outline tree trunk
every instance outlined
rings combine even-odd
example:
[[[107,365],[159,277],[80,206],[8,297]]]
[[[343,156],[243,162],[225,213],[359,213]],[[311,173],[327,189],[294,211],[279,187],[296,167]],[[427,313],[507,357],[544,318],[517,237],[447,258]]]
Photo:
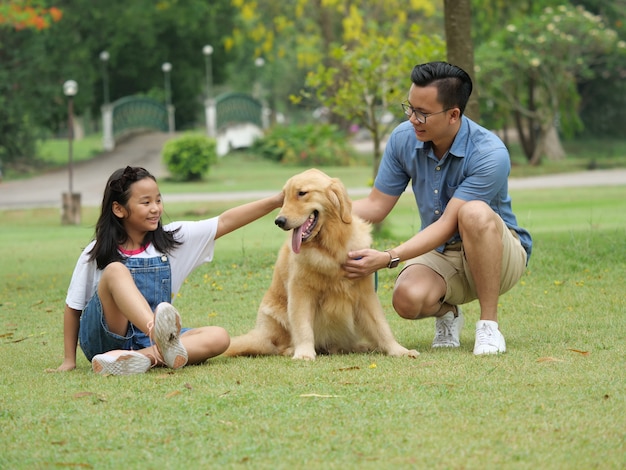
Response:
[[[445,28],[447,51],[447,58],[448,62],[459,66],[469,74],[474,84],[476,84],[474,69],[474,51],[471,33],[471,0],[444,0],[444,6]],[[474,87],[474,91],[471,95],[464,114],[477,122],[480,118],[480,114],[477,89]]]
[[[519,111],[514,111],[513,113],[515,124],[516,129],[519,141],[525,156],[528,161],[532,160],[533,151],[533,147],[531,144],[531,139],[530,132],[525,129],[524,123],[524,119]]]
[[[544,147],[544,155],[550,160],[558,161],[565,159],[566,153],[561,143],[559,135],[555,126],[551,125],[547,131],[545,136]]]

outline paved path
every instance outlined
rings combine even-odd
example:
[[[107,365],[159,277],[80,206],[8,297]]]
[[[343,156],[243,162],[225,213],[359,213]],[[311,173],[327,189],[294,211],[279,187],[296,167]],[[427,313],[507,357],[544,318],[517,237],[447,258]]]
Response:
[[[92,160],[75,164],[73,172],[73,191],[81,194],[81,205],[86,206],[100,206],[104,185],[109,175],[116,169],[129,165],[146,167],[158,178],[166,175],[167,171],[163,165],[160,153],[164,143],[177,134],[159,133],[151,133],[137,136],[121,144],[113,151],[102,155]],[[42,207],[61,207],[61,194],[69,190],[69,173],[66,168],[29,179],[16,181],[0,182],[0,209],[18,209]],[[532,189],[552,187],[569,188],[573,187],[626,185],[626,169],[614,169],[523,178],[510,178],[509,183],[510,189]],[[255,199],[274,193],[276,191],[251,191],[245,192],[174,194],[167,194],[167,201],[177,202],[238,200]],[[349,194],[354,197],[367,195],[369,188],[349,188]]]

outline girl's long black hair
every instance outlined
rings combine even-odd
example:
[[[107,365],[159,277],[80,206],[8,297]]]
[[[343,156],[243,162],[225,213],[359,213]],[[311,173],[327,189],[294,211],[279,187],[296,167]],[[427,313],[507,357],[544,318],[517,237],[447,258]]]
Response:
[[[113,213],[112,206],[115,201],[126,208],[131,192],[131,185],[136,182],[145,178],[150,178],[156,182],[156,178],[144,168],[128,166],[117,170],[109,178],[105,188],[100,215],[96,225],[95,234],[95,245],[89,253],[91,261],[96,260],[98,269],[102,269],[112,262],[119,261],[124,261],[124,257],[117,248],[128,240],[128,236],[120,219]],[[147,233],[143,241],[144,245],[152,243],[158,251],[168,254],[182,243],[174,238],[178,230],[170,231],[165,231],[160,220],[157,229]]]

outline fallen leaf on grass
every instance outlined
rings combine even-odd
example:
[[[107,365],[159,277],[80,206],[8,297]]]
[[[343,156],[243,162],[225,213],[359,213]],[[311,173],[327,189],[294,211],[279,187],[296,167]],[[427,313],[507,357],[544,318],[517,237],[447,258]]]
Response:
[[[167,394],[166,393],[166,398],[170,398],[174,396],[178,395],[182,393],[180,390],[175,390],[171,392]]]
[[[0,338],[9,338],[13,337],[13,333],[11,332],[8,333],[0,334]]]
[[[358,366],[351,366],[349,367],[339,368],[338,371],[358,370],[360,370],[360,367]]]
[[[547,362],[564,362],[564,360],[553,357],[541,357],[536,360],[536,362],[542,363]]]
[[[73,395],[73,398],[78,399],[91,396],[94,396],[95,399],[101,402],[105,402],[107,401],[105,397],[105,396],[97,394],[93,392],[86,391],[84,392],[78,392]]]
[[[312,394],[301,394],[300,397],[306,397],[325,398],[337,398],[341,396],[337,395],[327,395],[311,393]]]
[[[42,332],[37,335],[33,334],[28,335],[28,336],[11,341],[9,342],[14,343],[16,343],[21,342],[28,339],[32,338],[36,336],[44,336],[46,332]]]
[[[93,468],[93,466],[89,464],[83,463],[62,462],[58,462],[54,464],[56,465],[54,466],[63,467],[70,467],[89,468]]]
[[[589,356],[590,354],[590,352],[588,351],[584,351],[576,349],[568,348],[569,351],[577,353],[584,356]]]
[[[420,367],[428,367],[433,366],[437,364],[435,361],[431,361],[429,362],[424,362],[417,364],[419,368]]]

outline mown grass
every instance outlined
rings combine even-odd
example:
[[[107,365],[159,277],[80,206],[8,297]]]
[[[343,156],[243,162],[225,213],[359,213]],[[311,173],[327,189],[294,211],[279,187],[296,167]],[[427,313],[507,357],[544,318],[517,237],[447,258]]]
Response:
[[[508,353],[495,357],[473,357],[473,322],[479,318],[476,301],[464,307],[467,321],[459,350],[431,350],[433,321],[403,321],[391,310],[392,271],[380,271],[379,295],[398,342],[421,351],[419,359],[389,358],[376,354],[323,356],[312,362],[298,362],[285,357],[217,359],[172,373],[162,368],[134,377],[96,377],[79,350],[77,370],[69,373],[46,373],[62,361],[62,311],[67,285],[78,254],[91,237],[97,209],[85,208],[81,227],[60,226],[58,210],[1,211],[0,215],[0,424],[2,428],[0,468],[232,468],[279,469],[479,468],[548,469],[624,468],[626,464],[624,360],[626,356],[623,279],[626,266],[626,187],[514,191],[514,208],[536,239],[534,253],[522,282],[500,300],[500,323],[507,340]],[[197,269],[189,278],[176,301],[187,326],[213,324],[222,326],[235,336],[253,327],[258,304],[270,281],[275,254],[286,235],[272,224],[274,213],[218,241],[214,261]],[[409,197],[403,197],[390,218],[385,237],[374,244],[385,249],[413,234],[416,208]],[[234,203],[167,204],[168,219],[216,215]]]

